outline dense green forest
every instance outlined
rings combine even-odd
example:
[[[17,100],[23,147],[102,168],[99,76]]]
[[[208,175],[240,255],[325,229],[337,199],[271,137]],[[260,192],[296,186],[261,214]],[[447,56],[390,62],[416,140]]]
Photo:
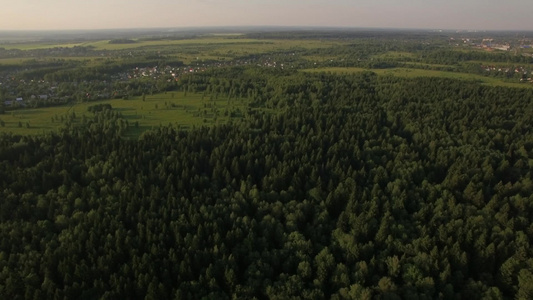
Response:
[[[533,186],[531,169],[533,165],[533,90],[482,86],[478,83],[440,78],[397,78],[365,72],[348,75],[307,74],[291,71],[239,67],[221,69],[183,77],[176,88],[189,91],[253,98],[244,118],[230,124],[184,130],[168,125],[146,132],[137,141],[122,138],[125,123],[118,111],[96,107],[82,124],[66,123],[60,132],[36,136],[0,135],[0,299],[422,299],[531,299],[533,295],[533,250],[529,244],[533,236]]]

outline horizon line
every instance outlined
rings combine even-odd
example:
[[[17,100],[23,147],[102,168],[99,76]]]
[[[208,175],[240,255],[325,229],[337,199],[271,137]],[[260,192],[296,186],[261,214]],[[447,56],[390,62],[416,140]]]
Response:
[[[275,28],[280,29],[295,29],[299,30],[310,29],[348,30],[387,30],[423,31],[458,32],[468,32],[472,33],[479,32],[511,32],[515,31],[526,32],[533,32],[533,29],[479,29],[457,28],[445,28],[413,27],[373,27],[351,26],[344,26],[308,25],[218,25],[210,26],[199,25],[197,26],[160,27],[130,27],[102,28],[48,29],[0,29],[0,32],[83,32],[112,31],[131,31],[170,30],[215,29],[247,29],[271,29]]]

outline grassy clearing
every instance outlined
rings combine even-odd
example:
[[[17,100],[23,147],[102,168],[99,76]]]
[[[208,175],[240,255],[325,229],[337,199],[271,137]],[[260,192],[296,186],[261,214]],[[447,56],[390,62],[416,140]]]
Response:
[[[279,40],[234,38],[222,37],[207,37],[203,38],[180,40],[167,40],[141,41],[131,44],[109,44],[108,40],[93,42],[88,42],[81,45],[86,46],[92,46],[97,49],[108,50],[116,50],[151,47],[184,46],[198,46],[200,48],[207,46],[216,46],[216,48],[221,50],[226,49],[238,50],[243,48],[243,51],[250,50],[256,52],[266,52],[270,50],[297,48],[321,48],[341,44],[338,42],[325,42],[318,40]]]
[[[239,98],[230,99],[224,96],[196,94],[187,94],[180,92],[169,92],[164,94],[159,94],[146,96],[144,102],[140,96],[129,100],[116,99],[99,101],[54,107],[31,109],[23,109],[10,112],[0,116],[0,120],[5,121],[5,126],[0,128],[0,132],[11,132],[15,134],[31,135],[58,130],[62,123],[59,118],[75,113],[77,122],[81,122],[83,115],[90,119],[94,115],[87,110],[89,106],[107,103],[112,105],[113,109],[119,111],[129,123],[130,127],[126,137],[136,138],[144,131],[158,126],[171,124],[179,126],[184,129],[189,129],[195,126],[209,126],[226,123],[231,119],[237,119],[242,118],[244,113],[248,108],[248,100]]]
[[[25,58],[1,58],[0,61],[0,65],[17,65],[21,64],[29,59]]]
[[[56,60],[73,61],[91,61],[93,62],[97,60],[103,60],[103,58],[99,57],[92,57],[86,56],[88,57],[57,57],[35,58],[0,58],[0,65],[20,65],[29,62],[33,61],[44,62],[48,62]]]
[[[517,63],[499,62],[481,61],[472,60],[470,61],[465,62],[467,63],[471,63],[487,66],[505,67],[520,66],[528,66],[528,64],[526,63]]]
[[[310,72],[314,73],[323,72],[329,72],[337,74],[346,74],[367,71],[371,71],[379,75],[388,75],[408,78],[423,77],[438,77],[478,81],[484,84],[492,86],[497,86],[519,88],[533,88],[533,84],[505,82],[496,78],[492,78],[474,74],[429,70],[402,68],[380,69],[349,68],[337,67],[329,67],[327,68],[319,68],[302,70],[305,72]]]
[[[165,52],[167,55],[172,56],[188,64],[195,62],[197,60],[230,60],[242,56],[275,52],[280,51],[294,51],[304,49],[312,49],[332,47],[339,44],[338,42],[307,41],[289,40],[262,40],[219,38],[211,38],[203,40],[201,39],[182,41],[172,41],[169,43],[157,45],[150,45],[142,46],[142,51],[158,51]],[[206,41],[219,41],[219,43],[211,43]],[[121,46],[130,46],[128,45],[118,45]],[[199,44],[198,41],[204,41]],[[141,44],[132,44],[136,46]]]
[[[424,67],[431,68],[445,68],[454,67],[454,65],[437,64],[433,64],[414,62],[402,62],[402,63],[410,66],[419,67],[426,68]]]
[[[334,41],[306,40],[287,40],[253,39],[237,38],[231,35],[225,36],[211,36],[182,40],[159,40],[147,41],[139,40],[135,43],[127,44],[110,44],[108,40],[90,41],[81,43],[59,44],[41,43],[9,44],[0,46],[9,49],[20,49],[25,50],[55,48],[56,47],[66,47],[83,46],[92,47],[97,50],[130,50],[133,52],[137,50],[161,52],[189,64],[199,60],[230,60],[240,56],[293,50],[327,48],[342,45],[344,42]],[[22,63],[25,59],[16,59],[0,60],[0,64],[15,64]],[[82,60],[87,59],[94,61],[98,58],[92,57],[66,58],[60,57],[56,57],[63,59],[75,59]],[[316,57],[312,59],[319,61],[323,61],[329,58],[321,58]],[[333,55],[330,59],[336,59]]]
[[[40,49],[47,49],[61,47],[71,48],[77,46],[91,46],[98,50],[120,50],[137,48],[142,47],[175,45],[188,45],[197,44],[201,45],[214,44],[222,44],[226,43],[243,44],[257,42],[261,40],[249,39],[239,39],[224,37],[208,37],[204,38],[200,38],[180,40],[164,40],[142,41],[137,41],[136,43],[126,44],[112,44],[108,42],[111,40],[103,40],[73,43],[49,43],[43,42],[21,43],[12,43],[0,44],[0,47],[7,49],[33,50]]]
[[[71,48],[77,46],[81,46],[85,43],[53,43],[37,42],[33,42],[31,43],[13,43],[1,44],[0,42],[0,47],[4,48],[8,50],[16,49],[23,50],[29,50],[48,49],[62,47],[67,48]]]
[[[487,77],[479,75],[473,74],[453,72],[440,71],[432,70],[426,70],[403,68],[398,68],[394,69],[372,70],[379,74],[384,75],[389,75],[405,77],[411,78],[418,77],[438,77],[458,79],[465,80],[471,80],[478,81],[484,84],[492,86],[497,86],[519,88],[533,88],[533,85],[529,84],[514,83],[510,82],[506,82],[496,78]]]
[[[389,52],[378,54],[373,56],[374,58],[391,59],[398,59],[411,58],[415,58],[418,56],[414,53],[407,52],[393,51],[389,51]]]
[[[173,46],[188,45],[200,45],[198,46],[213,44],[223,44],[227,43],[242,44],[257,42],[257,40],[247,39],[231,39],[225,38],[212,37],[208,38],[193,39],[179,40],[165,40],[143,41],[139,41],[135,43],[127,44],[110,44],[108,40],[104,40],[92,42],[83,43],[82,46],[91,46],[98,50],[121,50],[138,48],[143,47]]]
[[[262,53],[275,50],[283,50],[300,48],[309,49],[329,47],[342,44],[342,42],[338,42],[330,41],[326,42],[318,40],[279,40],[257,39],[235,38],[235,36],[227,35],[225,36],[210,36],[198,38],[179,40],[162,40],[144,41],[140,40],[135,43],[127,44],[110,44],[108,40],[91,41],[79,43],[19,43],[0,45],[0,47],[7,49],[19,49],[23,50],[46,49],[60,47],[88,46],[93,47],[97,50],[123,50],[141,48],[151,48],[170,47],[174,48],[178,51],[183,47],[197,47],[199,51],[208,47],[212,47],[218,51],[223,52],[231,51],[235,53]]]
[[[366,71],[374,71],[372,70],[363,68],[353,67],[326,67],[322,68],[306,69],[300,70],[304,72],[315,73],[322,73],[322,72],[338,74],[348,74],[361,72]]]
[[[339,55],[310,55],[308,56],[303,56],[303,58],[311,62],[320,62],[333,61],[337,61],[342,59],[344,58],[337,56]]]

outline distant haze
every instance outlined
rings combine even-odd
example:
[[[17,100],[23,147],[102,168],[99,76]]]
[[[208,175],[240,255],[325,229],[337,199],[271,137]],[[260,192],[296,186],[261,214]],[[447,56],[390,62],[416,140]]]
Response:
[[[90,0],[18,0],[4,2],[0,11],[0,30],[44,30],[176,27],[221,26],[313,26],[403,28],[493,30],[533,30],[533,2],[529,0],[362,0],[220,0]]]

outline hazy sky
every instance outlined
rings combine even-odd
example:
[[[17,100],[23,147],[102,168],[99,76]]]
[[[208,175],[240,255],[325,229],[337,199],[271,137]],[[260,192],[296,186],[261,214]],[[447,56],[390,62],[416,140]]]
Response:
[[[351,0],[177,0],[4,0],[0,12],[0,30],[37,29],[105,29],[128,28],[169,27],[229,26],[251,25],[312,26],[379,27],[448,29],[510,29],[533,30],[533,0]]]

